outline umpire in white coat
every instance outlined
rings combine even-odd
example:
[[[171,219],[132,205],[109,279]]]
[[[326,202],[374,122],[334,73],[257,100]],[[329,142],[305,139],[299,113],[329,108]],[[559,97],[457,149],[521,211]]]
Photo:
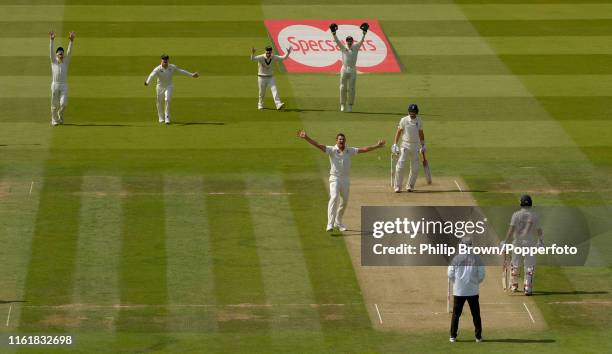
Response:
[[[485,268],[482,261],[479,256],[472,254],[462,254],[454,257],[448,268],[448,279],[454,283],[453,288],[453,308],[450,332],[450,342],[456,342],[459,320],[462,313],[464,302],[468,302],[473,319],[475,330],[475,336],[476,342],[482,342],[482,328],[479,303],[479,289],[480,283],[485,279]],[[461,242],[469,247],[473,246],[470,238],[466,236],[462,238]]]

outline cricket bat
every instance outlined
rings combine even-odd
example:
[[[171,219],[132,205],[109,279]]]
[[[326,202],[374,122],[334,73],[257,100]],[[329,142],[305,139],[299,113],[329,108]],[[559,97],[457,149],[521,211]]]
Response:
[[[428,184],[432,184],[432,178],[428,161],[426,158],[425,152],[422,153],[423,157],[423,166],[426,179]]]
[[[502,283],[503,289],[505,292],[508,288],[508,273],[507,258],[505,254],[503,255],[504,259],[503,257],[502,279]]]

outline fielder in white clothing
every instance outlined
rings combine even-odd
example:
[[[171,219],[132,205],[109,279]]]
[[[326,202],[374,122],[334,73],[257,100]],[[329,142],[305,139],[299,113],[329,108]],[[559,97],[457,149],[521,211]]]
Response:
[[[153,69],[153,70],[144,83],[145,87],[149,85],[150,81],[157,77],[157,84],[156,88],[157,98],[157,105],[158,119],[159,123],[170,124],[170,110],[173,91],[172,75],[176,72],[186,76],[190,76],[197,79],[200,75],[196,72],[192,73],[180,68],[173,64],[169,64],[169,56],[166,54],[161,54],[161,64]]]
[[[252,47],[251,54],[251,60],[258,62],[258,86],[259,90],[258,101],[258,109],[260,110],[264,108],[264,99],[267,88],[269,86],[275,103],[276,109],[280,111],[284,106],[279,96],[273,72],[273,64],[276,62],[281,62],[288,58],[291,52],[291,48],[287,48],[285,56],[273,55],[271,46],[267,46],[265,49],[265,53],[260,55],[255,56],[256,49]]]
[[[544,247],[543,238],[543,232],[540,226],[538,216],[532,209],[532,198],[528,195],[523,195],[520,200],[521,209],[513,213],[507,233],[506,239],[502,244],[511,242],[516,247]],[[531,255],[521,256],[513,252],[511,262],[511,286],[510,291],[514,293],[518,291],[518,279],[520,275],[520,264],[523,259],[525,271],[524,284],[524,294],[528,296],[532,295],[533,289],[533,278],[535,270],[536,260],[535,256]]]
[[[406,188],[409,193],[414,190],[419,168],[419,153],[426,152],[425,139],[423,129],[423,122],[418,115],[418,106],[415,104],[409,104],[409,115],[402,118],[399,123],[394,140],[391,153],[395,154],[399,154],[399,158],[396,167],[394,183],[394,190],[397,194],[401,191],[401,187],[403,183],[403,173],[406,160],[410,159],[410,171],[408,184]],[[397,145],[401,136],[402,140],[400,147]]]
[[[346,46],[341,42],[336,35],[337,25],[333,24],[330,27],[334,41],[339,48],[342,54],[342,65],[340,73],[340,110],[344,112],[352,112],[352,107],[355,100],[355,89],[357,72],[356,67],[357,58],[365,37],[367,30],[363,30],[363,35],[360,41],[355,42],[352,36],[346,37]]]
[[[326,229],[329,233],[335,226],[341,231],[347,231],[346,227],[342,222],[343,215],[348,203],[350,182],[349,180],[350,162],[350,158],[354,155],[371,151],[384,146],[385,141],[380,140],[377,144],[365,147],[358,148],[352,147],[346,147],[346,137],[341,133],[336,134],[336,146],[327,146],[320,144],[308,136],[304,130],[298,131],[298,137],[303,139],[323,152],[329,155],[330,163],[331,164],[329,181],[330,185],[330,199],[328,205],[328,220]]]
[[[54,52],[54,47],[55,31],[49,32],[50,42],[50,57],[52,74],[51,93],[51,124],[54,126],[64,123],[64,112],[67,105],[68,99],[67,95],[68,91],[67,81],[68,67],[70,61],[75,34],[74,32],[69,32],[69,45],[65,54],[63,47],[59,47]]]

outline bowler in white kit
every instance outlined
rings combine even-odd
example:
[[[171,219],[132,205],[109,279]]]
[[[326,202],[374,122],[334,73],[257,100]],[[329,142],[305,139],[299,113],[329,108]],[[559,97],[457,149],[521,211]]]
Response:
[[[68,66],[70,61],[75,35],[74,31],[69,33],[69,42],[66,54],[61,46],[56,49],[58,50],[54,50],[55,31],[49,32],[50,42],[50,56],[52,76],[51,91],[51,124],[54,126],[64,123],[64,113],[68,100],[68,87],[67,82]]]
[[[396,167],[394,183],[394,192],[399,193],[403,184],[404,170],[406,160],[410,159],[410,171],[407,189],[408,193],[414,190],[419,168],[419,153],[426,152],[425,139],[423,129],[423,122],[418,115],[418,106],[415,104],[409,104],[409,115],[402,118],[399,123],[395,136],[393,145],[391,150],[392,154],[399,154],[399,158]],[[397,145],[401,136],[402,141],[400,146]]]
[[[376,144],[370,146],[357,148],[353,147],[346,147],[346,137],[341,133],[336,134],[336,146],[327,146],[320,144],[308,136],[304,130],[299,130],[298,136],[328,155],[331,167],[329,180],[330,198],[328,205],[328,218],[326,231],[331,232],[335,226],[340,231],[346,231],[347,227],[342,222],[343,216],[348,203],[350,182],[349,177],[351,157],[359,153],[365,153],[384,146],[385,141],[381,140]]]
[[[161,54],[161,64],[153,69],[153,70],[143,84],[147,87],[152,79],[157,78],[156,95],[157,93],[157,105],[158,119],[159,123],[170,124],[170,112],[172,96],[174,88],[172,78],[175,72],[187,76],[198,78],[199,74],[196,72],[192,73],[180,68],[173,64],[169,64],[169,56],[166,54]]]
[[[264,108],[264,97],[268,86],[270,88],[277,111],[281,109],[285,106],[284,105],[279,96],[273,72],[273,64],[276,62],[281,62],[288,58],[291,52],[291,48],[287,48],[285,56],[273,55],[271,46],[267,46],[265,49],[265,53],[260,55],[255,56],[256,49],[252,47],[251,54],[251,60],[258,63],[258,109],[260,110]]]
[[[359,27],[363,30],[363,35],[360,41],[355,42],[352,36],[345,37],[346,45],[343,44],[338,38],[336,34],[338,27],[336,24],[331,24],[330,27],[334,41],[339,48],[342,54],[342,65],[340,73],[340,110],[344,112],[352,112],[352,108],[355,100],[355,89],[357,72],[356,68],[357,58],[369,27],[366,22]]]

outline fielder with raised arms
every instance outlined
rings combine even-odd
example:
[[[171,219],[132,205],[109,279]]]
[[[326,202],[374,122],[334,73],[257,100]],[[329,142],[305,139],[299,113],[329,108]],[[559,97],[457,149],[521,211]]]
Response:
[[[425,139],[423,129],[423,123],[419,115],[417,116],[419,110],[417,104],[410,104],[408,109],[409,115],[402,118],[399,123],[395,136],[393,145],[391,150],[392,154],[399,154],[399,158],[396,167],[396,175],[394,181],[394,190],[397,194],[401,191],[401,187],[403,183],[403,173],[406,159],[410,159],[410,171],[407,189],[408,193],[414,190],[419,168],[419,153],[426,152]],[[402,140],[400,147],[397,145],[401,136]]]
[[[67,105],[68,97],[67,98],[68,88],[67,82],[68,66],[70,61],[75,34],[74,32],[69,32],[69,42],[66,54],[61,46],[54,51],[54,44],[55,34],[54,30],[49,32],[50,42],[50,58],[52,74],[51,95],[51,124],[54,126],[64,123],[64,111]]]
[[[170,124],[170,110],[173,91],[173,84],[172,77],[175,72],[195,78],[200,77],[197,72],[192,73],[180,68],[173,64],[169,64],[169,56],[166,54],[161,54],[161,64],[154,68],[144,83],[145,87],[149,85],[150,81],[157,77],[157,83],[156,87],[158,120],[161,123]]]
[[[369,27],[368,23],[364,23],[359,27],[362,29],[363,35],[360,41],[354,42],[353,36],[346,36],[346,46],[339,40],[336,34],[338,27],[335,23],[331,23],[330,28],[334,41],[339,48],[342,54],[342,65],[340,73],[340,111],[347,112],[352,112],[352,107],[355,100],[355,89],[357,72],[356,65],[358,55]]]
[[[520,203],[521,209],[513,213],[507,233],[505,241],[502,241],[502,247],[506,244],[511,242],[516,247],[544,247],[543,238],[543,232],[540,226],[538,216],[532,209],[533,204],[532,199],[529,195],[523,195],[520,199]],[[533,289],[533,278],[535,270],[536,260],[534,255],[528,255],[522,256],[512,253],[511,264],[511,286],[510,291],[514,293],[518,291],[518,278],[520,275],[520,265],[522,258],[525,267],[524,288],[524,294],[528,296],[532,295]]]
[[[284,107],[284,103],[280,100],[273,72],[273,62],[281,62],[288,58],[291,52],[291,48],[287,48],[285,56],[273,55],[271,46],[267,46],[265,49],[265,53],[260,55],[255,56],[256,49],[252,47],[251,54],[251,60],[258,62],[258,86],[259,90],[258,101],[258,109],[261,110],[264,108],[264,99],[267,88],[269,86],[275,103],[276,109],[279,110]]]
[[[369,146],[357,148],[353,147],[346,147],[346,138],[344,134],[338,133],[336,137],[336,146],[327,146],[320,144],[308,136],[304,130],[299,130],[298,136],[328,155],[331,167],[329,180],[330,186],[330,197],[328,205],[328,219],[326,231],[331,232],[335,226],[340,231],[346,231],[347,227],[342,222],[343,216],[348,203],[350,182],[349,180],[350,162],[351,157],[359,153],[365,153],[383,147],[386,141],[380,140],[377,144]]]

